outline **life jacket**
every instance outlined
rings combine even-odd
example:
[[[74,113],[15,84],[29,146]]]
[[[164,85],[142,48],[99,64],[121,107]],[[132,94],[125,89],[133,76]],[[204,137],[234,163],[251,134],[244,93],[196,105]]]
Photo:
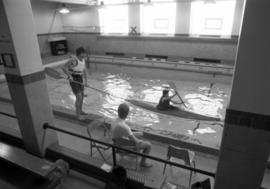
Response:
[[[82,74],[85,68],[85,62],[84,58],[81,62],[77,57],[74,57],[74,61],[76,62],[76,65],[70,68],[69,69],[70,72],[74,74]]]
[[[164,96],[162,96],[159,101],[159,105],[158,103],[157,108],[160,110],[165,110],[169,109],[170,105],[170,99],[166,99],[166,97]]]

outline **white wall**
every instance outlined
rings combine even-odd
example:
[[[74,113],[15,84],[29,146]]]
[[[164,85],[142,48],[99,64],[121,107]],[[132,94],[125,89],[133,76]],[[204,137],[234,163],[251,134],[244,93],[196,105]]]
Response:
[[[191,3],[187,1],[183,1],[178,3],[177,3],[176,20],[176,34],[189,34],[190,22],[191,4]]]
[[[150,39],[138,37],[134,38],[128,37],[117,38],[113,37],[101,37],[92,34],[100,31],[93,26],[99,26],[98,8],[79,5],[68,5],[71,11],[69,14],[63,15],[57,14],[51,32],[66,32],[61,34],[67,36],[69,49],[73,51],[79,46],[83,46],[95,52],[117,52],[137,54],[149,54],[173,56],[191,57],[226,60],[223,62],[228,62],[233,63],[235,59],[237,44],[237,40],[212,40],[196,38],[183,37],[180,39],[170,39],[166,40],[157,38]],[[35,17],[38,34],[44,34],[48,33],[53,18],[53,14],[58,5],[57,3],[43,2],[36,0],[32,0],[33,13]],[[190,7],[190,1],[184,1],[177,4],[176,34],[189,34]],[[237,3],[235,17],[235,22],[233,28],[233,35],[238,35],[241,22],[243,0],[237,0]],[[138,9],[140,9],[138,5],[133,5],[129,7],[129,11],[132,16],[129,20],[131,26],[137,26],[138,33],[140,20]],[[39,35],[39,41],[42,55],[46,56],[50,54],[50,48],[47,41],[48,35]]]
[[[39,34],[44,34],[51,33],[62,32],[63,31],[62,27],[62,23],[61,16],[56,10],[58,8],[58,4],[57,3],[45,2],[37,0],[31,0],[31,4],[35,21],[36,29],[36,33]]]
[[[169,38],[134,37],[123,37],[103,36],[95,35],[87,33],[66,33],[65,36],[67,37],[69,45],[69,49],[74,52],[77,47],[82,46],[88,49],[92,52],[111,52],[142,55],[148,54],[157,55],[162,55],[174,57],[183,57],[183,59],[201,58],[214,59],[220,59],[223,63],[233,64],[235,59],[237,47],[237,41],[235,40],[225,41],[227,40],[212,41],[208,39],[195,39],[183,37],[167,39]]]
[[[79,8],[80,7],[74,7],[69,14],[63,15],[62,16],[62,21],[63,31],[68,32],[98,32],[96,28],[93,27],[98,26],[99,26],[99,22],[98,11],[96,8],[83,7]]]
[[[238,36],[240,32],[241,25],[243,14],[244,0],[237,0],[236,3],[234,18],[234,21],[232,31],[232,35],[234,35]]]

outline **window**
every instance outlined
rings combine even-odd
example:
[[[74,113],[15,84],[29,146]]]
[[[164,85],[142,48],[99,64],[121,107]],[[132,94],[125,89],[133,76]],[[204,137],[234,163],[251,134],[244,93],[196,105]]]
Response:
[[[176,8],[176,3],[172,2],[172,3],[168,2],[166,3],[158,2],[160,3],[157,2],[161,0],[152,0],[153,3],[146,3],[143,5],[141,5],[141,13],[140,18],[142,33],[147,34],[174,34],[175,32],[175,28]]]
[[[104,8],[100,8],[99,11],[99,15],[101,31],[103,33],[118,33],[127,34],[128,32],[128,9],[127,5],[115,5],[113,6],[104,6]]]
[[[193,35],[220,35],[227,36],[231,35],[232,28],[233,24],[233,20],[235,8],[235,0],[228,0],[226,1],[217,1],[209,3],[207,3],[203,1],[196,2],[192,2],[191,9],[190,29],[190,33]]]

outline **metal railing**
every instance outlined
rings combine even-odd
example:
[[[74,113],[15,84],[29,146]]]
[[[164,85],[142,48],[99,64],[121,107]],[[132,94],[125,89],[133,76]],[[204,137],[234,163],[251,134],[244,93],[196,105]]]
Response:
[[[83,139],[109,147],[113,148],[112,149],[113,164],[114,166],[117,164],[116,159],[116,150],[119,150],[127,152],[131,154],[133,154],[146,158],[157,161],[158,162],[165,163],[169,165],[192,171],[196,173],[198,173],[209,176],[215,178],[215,173],[195,168],[180,164],[170,161],[156,157],[149,155],[144,154],[139,152],[132,151],[125,148],[122,148],[113,144],[108,143],[91,138],[75,133],[69,131],[50,125],[47,123],[44,124],[44,129],[51,129],[57,131],[73,136]]]
[[[14,115],[12,115],[4,112],[0,112],[0,114],[5,116],[13,118],[18,118]]]

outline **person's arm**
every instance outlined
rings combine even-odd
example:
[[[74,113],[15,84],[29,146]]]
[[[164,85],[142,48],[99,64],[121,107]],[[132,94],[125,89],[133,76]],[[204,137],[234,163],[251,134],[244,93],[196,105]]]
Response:
[[[176,92],[174,95],[166,97],[163,97],[162,101],[167,100],[171,100],[175,95],[176,97]]]
[[[133,141],[136,145],[141,142],[143,141],[139,139],[132,134],[133,135],[129,135],[129,137],[128,137],[130,141]]]
[[[66,62],[62,69],[65,74],[67,75],[68,79],[71,79],[72,78],[70,72],[69,73],[69,68],[73,66],[74,62],[73,64],[73,59],[71,59],[67,61],[67,64]]]
[[[87,78],[87,74],[86,67],[83,72],[84,80],[84,85],[87,86],[88,84]]]
[[[183,102],[179,102],[172,100],[170,101],[174,104],[183,104]]]
[[[134,142],[136,145],[141,142],[143,141],[139,139],[135,136],[134,135],[130,128],[127,126],[127,132],[129,140]]]
[[[176,91],[175,94],[167,98],[169,98],[169,100],[170,100],[177,95]]]

